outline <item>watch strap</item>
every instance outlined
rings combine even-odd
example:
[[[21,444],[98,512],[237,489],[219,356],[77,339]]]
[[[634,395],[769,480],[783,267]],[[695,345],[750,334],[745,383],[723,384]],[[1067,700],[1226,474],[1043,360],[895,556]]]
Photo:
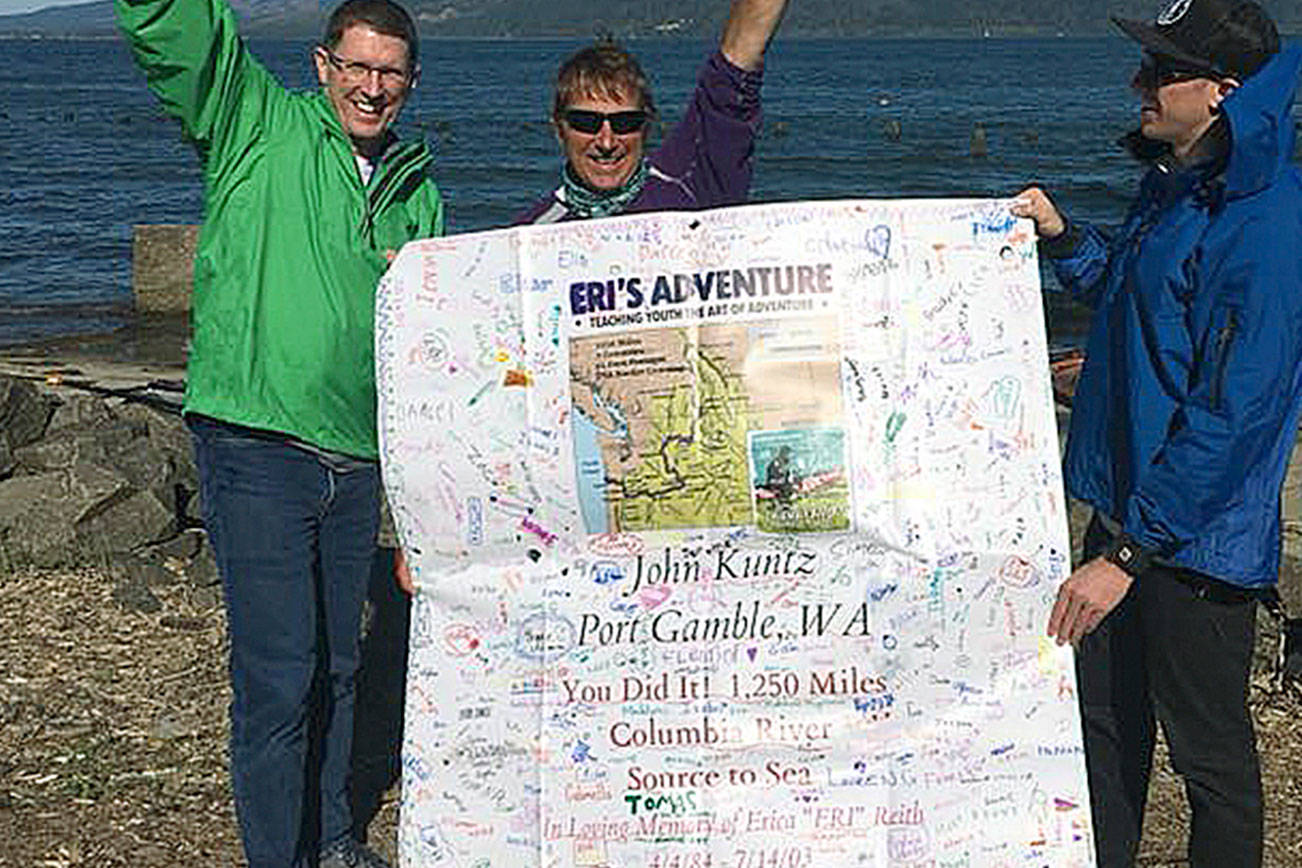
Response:
[[[1155,553],[1145,548],[1124,533],[1116,536],[1102,554],[1104,559],[1120,568],[1132,577],[1137,577],[1150,567]]]

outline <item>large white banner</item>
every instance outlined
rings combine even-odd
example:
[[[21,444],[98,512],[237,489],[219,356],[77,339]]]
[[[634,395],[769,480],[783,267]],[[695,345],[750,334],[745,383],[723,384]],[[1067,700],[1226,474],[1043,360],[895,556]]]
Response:
[[[467,235],[408,244],[381,285],[376,313],[383,476],[419,586],[411,632],[400,842],[403,865],[530,868],[817,868],[847,866],[1077,866],[1094,864],[1071,653],[1043,638],[1052,598],[1070,566],[1033,232],[996,201],[837,201],[649,215]]]

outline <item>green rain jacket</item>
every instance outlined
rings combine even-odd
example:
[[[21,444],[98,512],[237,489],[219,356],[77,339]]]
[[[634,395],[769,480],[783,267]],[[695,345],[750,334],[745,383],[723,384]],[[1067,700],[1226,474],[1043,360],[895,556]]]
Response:
[[[443,214],[439,192],[427,172],[432,157],[424,143],[391,143],[368,185],[363,185],[350,142],[324,92],[289,92],[243,46],[226,0],[115,0],[118,21],[151,88],[199,151],[205,180],[205,216],[195,262],[192,341],[187,374],[186,410],[255,429],[278,432],[325,449],[369,459],[376,457],[373,309],[375,288],[390,255],[409,240],[443,234]]]

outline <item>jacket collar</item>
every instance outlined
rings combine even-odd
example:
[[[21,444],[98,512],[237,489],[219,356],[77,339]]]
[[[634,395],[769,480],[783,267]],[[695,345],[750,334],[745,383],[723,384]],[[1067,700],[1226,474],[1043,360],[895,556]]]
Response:
[[[1223,116],[1218,116],[1199,141],[1192,161],[1180,161],[1173,155],[1171,144],[1145,137],[1138,127],[1118,139],[1117,143],[1139,161],[1151,165],[1164,175],[1176,175],[1184,173],[1210,178],[1222,172],[1227,165],[1230,146],[1229,131]]]

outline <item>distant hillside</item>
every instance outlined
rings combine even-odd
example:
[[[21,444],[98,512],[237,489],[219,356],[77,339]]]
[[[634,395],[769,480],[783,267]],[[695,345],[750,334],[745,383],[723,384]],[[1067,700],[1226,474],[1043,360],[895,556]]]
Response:
[[[0,16],[0,34],[12,36],[17,35],[37,35],[54,36],[67,35],[88,36],[105,35],[114,32],[112,4],[109,0],[94,0],[94,2],[45,8],[34,12]]]
[[[1086,0],[1048,5],[1041,0],[871,0],[792,0],[783,34],[812,36],[919,35],[953,35],[1084,34],[1105,32],[1109,13],[1144,18],[1152,16],[1161,0]],[[422,35],[429,39],[444,36],[588,36],[601,31],[624,36],[717,34],[728,6],[724,0],[554,0],[411,0],[408,5],[418,19]],[[98,1],[0,17],[0,35],[103,36],[113,33],[111,0]],[[322,6],[315,0],[233,0],[247,36],[310,38],[318,34],[329,0]],[[1302,31],[1302,0],[1265,3],[1288,33]]]

